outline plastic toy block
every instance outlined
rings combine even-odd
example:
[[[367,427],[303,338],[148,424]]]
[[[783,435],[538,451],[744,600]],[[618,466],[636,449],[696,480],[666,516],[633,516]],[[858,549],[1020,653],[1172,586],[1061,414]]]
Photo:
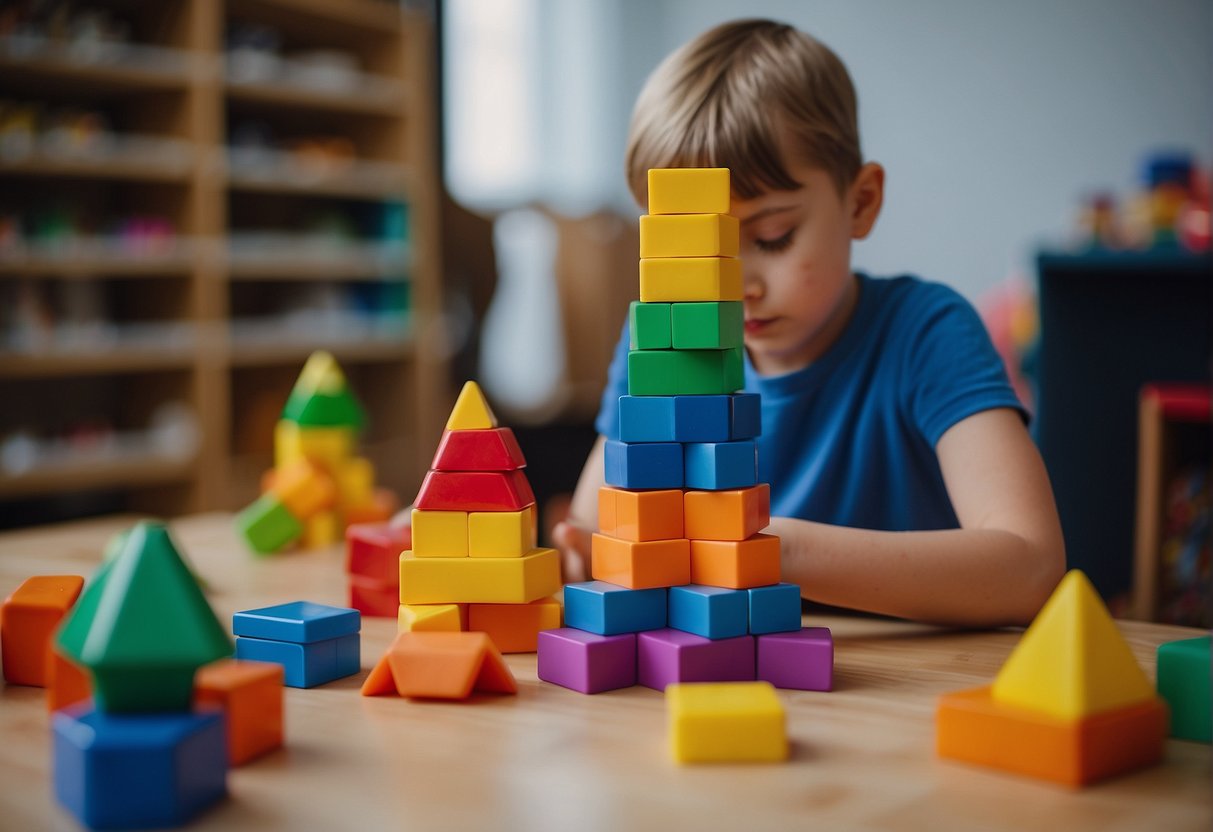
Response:
[[[765,682],[680,683],[668,686],[665,691],[670,746],[674,759],[681,763],[720,762],[774,762],[786,760],[789,753],[785,711],[773,687]]]
[[[223,716],[217,712],[114,715],[77,706],[52,715],[54,792],[57,800],[83,824],[92,829],[160,828],[181,826],[225,796],[228,766]]]
[[[398,565],[400,553],[411,548],[412,535],[411,526],[394,527],[386,523],[374,524],[358,524],[347,527],[345,534],[347,543],[347,554],[346,569],[348,573],[397,585],[399,577]]]
[[[639,298],[643,302],[741,301],[743,297],[743,283],[740,259],[728,257],[705,257],[701,258],[664,258],[642,259],[639,266],[640,282]]]
[[[773,585],[750,588],[747,591],[749,598],[749,632],[754,635],[800,631],[801,625],[801,603],[800,586],[789,583],[778,583]]]
[[[304,531],[299,542],[303,548],[311,550],[333,546],[342,540],[342,523],[336,512],[331,510],[326,510],[308,517],[304,522]]]
[[[752,439],[728,442],[710,443],[689,443],[684,446],[684,477],[687,488],[710,490],[725,490],[750,487],[757,484],[757,445]]]
[[[768,682],[779,688],[814,691],[832,691],[834,653],[832,635],[828,628],[809,627],[790,632],[771,633],[756,636],[757,663],[756,668],[757,678]]]
[[[622,539],[638,542],[678,538],[683,537],[682,507],[682,491],[673,489],[646,491],[630,491],[604,486],[599,489],[598,502],[599,529],[603,534]]]
[[[195,678],[195,702],[202,706],[211,705],[221,708],[225,718],[229,765],[238,766],[282,746],[284,713],[283,668],[275,663],[245,662],[227,659],[200,668]]]
[[[415,509],[411,512],[412,522],[412,551],[415,557],[467,557],[469,552],[468,541],[468,511],[435,510]]]
[[[302,459],[306,459],[333,471],[337,466],[354,455],[357,442],[357,431],[349,427],[302,427],[293,421],[279,420],[274,428],[274,461],[276,466],[280,467]]]
[[[1210,682],[1210,636],[1168,642],[1159,646],[1157,652],[1157,691],[1170,707],[1170,736],[1196,742],[1210,743],[1213,732],[1211,728],[1211,714],[1213,699]]]
[[[527,603],[551,595],[559,590],[561,584],[559,557],[555,549],[539,548],[524,557],[493,558],[417,558],[407,551],[400,559],[400,601],[404,604],[466,603]]]
[[[729,438],[734,440],[755,438],[761,435],[761,398],[759,394],[747,393],[739,393],[730,397],[731,417]],[[715,440],[699,440],[703,441],[717,441]]]
[[[698,213],[725,214],[729,211],[730,191],[730,177],[728,168],[666,168],[662,169],[650,169],[647,174],[648,200],[648,214],[694,214]]]
[[[525,467],[525,458],[514,434],[507,426],[498,428],[474,430],[466,429],[445,431],[431,465],[432,469],[447,471],[510,471]]]
[[[279,499],[274,494],[264,494],[236,516],[236,527],[248,544],[256,553],[267,554],[278,551],[299,539],[304,531],[303,525],[296,519]]]
[[[646,258],[729,256],[737,257],[739,246],[739,220],[728,213],[694,213],[690,214],[656,214],[642,215],[639,219],[639,237],[640,257]]]
[[[637,680],[639,684],[661,691],[671,684],[685,682],[704,682],[755,681],[755,644],[753,636],[745,635],[734,638],[713,640],[675,629],[662,629],[637,634]]]
[[[691,582],[695,584],[740,589],[765,586],[778,583],[781,573],[781,545],[778,537],[764,534],[756,534],[742,541],[723,540],[690,540]],[[799,621],[799,606],[797,606],[797,621]]]
[[[546,598],[526,604],[468,604],[468,630],[486,633],[502,653],[530,653],[536,651],[538,632],[562,627],[562,607],[556,598]]]
[[[738,397],[723,395],[689,395],[685,396],[620,396],[619,401],[620,440],[626,442],[708,442],[727,441],[730,437],[730,400]]]
[[[1152,699],[1154,691],[1093,587],[1081,570],[1071,570],[1062,580],[1014,649],[993,683],[992,695],[997,702],[1038,711],[1062,719],[1076,719]]]
[[[300,643],[310,643],[358,633],[361,626],[361,617],[356,610],[331,606],[305,601],[298,601],[278,605],[238,612],[233,615],[233,635]]]
[[[677,443],[649,443],[629,444],[614,440],[607,440],[604,447],[604,478],[608,485],[632,489],[675,489],[683,486],[683,446]]]
[[[507,694],[517,694],[517,686],[513,676],[497,648],[486,634],[475,632],[409,632],[398,634],[363,687],[363,696],[389,692],[383,687],[381,666],[387,665],[396,692],[401,696],[417,698],[466,699],[474,691]]]
[[[533,551],[537,543],[537,515],[534,504],[516,512],[471,512],[468,518],[468,552],[471,557],[521,557]]]
[[[689,541],[684,538],[638,542],[624,540],[597,533],[592,536],[591,576],[594,580],[603,581],[630,589],[644,589],[676,586],[688,583],[690,572]]]
[[[712,639],[733,638],[746,634],[748,630],[748,597],[745,591],[690,584],[669,588],[669,627]]]
[[[684,528],[686,537],[697,540],[724,540],[739,541],[747,539],[759,532],[770,524],[770,492],[768,483],[760,483],[753,487],[734,490],[718,491],[687,490],[684,494]]]
[[[663,588],[633,590],[600,581],[580,582],[564,586],[565,618],[566,626],[602,635],[615,635],[667,627],[667,590]]]
[[[936,713],[937,752],[940,756],[988,766],[1076,787],[1123,774],[1156,763],[1162,758],[1167,727],[1167,708],[1159,699],[1151,699],[1078,719],[1060,719],[1049,714],[1002,703],[993,698],[990,686],[942,695]]]
[[[634,396],[671,396],[728,394],[742,387],[744,383],[744,373],[740,348],[722,350],[701,350],[687,351],[665,350],[646,350],[630,351],[628,358],[628,394]]]
[[[331,355],[324,352],[316,352],[310,357],[289,396],[282,413],[282,419],[296,423],[303,427],[346,427],[359,430],[365,422],[365,415],[361,407],[348,388],[344,375]]]
[[[637,640],[635,634],[602,635],[571,628],[542,631],[538,636],[537,655],[537,675],[541,680],[586,694],[593,694],[633,686],[636,682],[637,660]]]
[[[275,496],[295,518],[303,520],[335,504],[337,497],[337,488],[331,477],[317,466],[305,459],[296,461],[277,469],[269,493]]]
[[[46,703],[48,712],[54,712],[92,698],[92,680],[86,671],[62,655],[60,651],[53,649],[48,649],[45,674],[46,684]]]
[[[141,522],[133,528],[120,555],[100,568],[55,636],[55,644],[68,658],[92,672],[96,707],[103,712],[144,712],[189,710],[195,668],[231,654],[231,641],[215,617],[163,525]]]
[[[338,492],[338,504],[344,507],[354,505],[364,505],[375,502],[375,469],[370,460],[362,457],[352,457],[335,464],[329,469],[332,473]]]
[[[357,673],[360,669],[360,636],[356,633],[307,643],[300,643],[242,636],[236,638],[236,659],[277,663],[284,668],[284,685],[297,688],[310,688]]]
[[[430,632],[435,631],[456,632],[468,630],[468,604],[428,604],[424,605],[398,604],[397,632]]]
[[[534,503],[535,498],[525,474],[521,469],[508,472],[458,472],[430,471],[424,479],[414,504],[415,508],[426,510],[468,511],[518,511]]]
[[[18,685],[45,686],[47,657],[53,631],[76,601],[84,585],[84,579],[79,576],[37,576],[28,578],[0,605],[0,638],[4,679],[9,684]]]
[[[673,349],[721,349],[742,346],[744,330],[744,315],[742,302],[701,302],[672,304],[671,328]]]
[[[497,420],[477,383],[469,380],[465,383],[449,416],[445,427],[447,431],[487,429],[497,428]]]
[[[398,615],[399,599],[398,572],[395,580],[388,582],[355,574],[349,575],[349,606],[365,617],[393,618]]]
[[[629,345],[632,350],[670,349],[672,345],[671,332],[671,315],[669,303],[643,303],[639,301],[631,301],[629,308]]]
[[[357,505],[348,505],[343,507],[343,513],[346,524],[387,523],[399,511],[399,499],[394,493],[385,488],[375,488],[372,494],[371,502]]]

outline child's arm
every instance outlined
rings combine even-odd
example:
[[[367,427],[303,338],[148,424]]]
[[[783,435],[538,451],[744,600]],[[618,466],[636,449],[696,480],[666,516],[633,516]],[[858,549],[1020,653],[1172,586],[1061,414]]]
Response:
[[[591,548],[591,535],[597,528],[597,502],[599,489],[605,484],[603,449],[606,439],[599,436],[588,457],[577,484],[570,506],[568,518],[554,527],[552,535],[554,544],[561,552],[564,583],[579,582],[589,579]]]

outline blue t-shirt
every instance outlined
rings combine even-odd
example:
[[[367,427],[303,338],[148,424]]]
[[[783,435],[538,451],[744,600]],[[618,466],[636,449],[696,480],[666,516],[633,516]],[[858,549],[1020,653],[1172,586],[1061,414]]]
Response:
[[[881,279],[860,275],[858,306],[839,339],[823,356],[806,368],[780,376],[760,377],[746,359],[746,390],[762,395],[762,434],[759,440],[759,479],[772,485],[772,514],[858,528],[895,531],[955,528],[959,525],[945,487],[934,447],[952,425],[981,411],[1007,406],[1028,417],[1008,382],[1003,364],[974,308],[952,288],[911,277]],[[626,326],[610,368],[596,427],[607,438],[618,437],[618,397],[625,394],[628,341]]]

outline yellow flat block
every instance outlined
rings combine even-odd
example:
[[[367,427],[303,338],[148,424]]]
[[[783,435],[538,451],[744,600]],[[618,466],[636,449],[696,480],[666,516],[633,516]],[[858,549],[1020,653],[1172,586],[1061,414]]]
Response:
[[[421,605],[401,604],[398,613],[398,632],[445,631],[467,631],[468,615],[467,605],[458,604],[433,604]]]
[[[789,749],[786,731],[784,710],[772,684],[765,682],[728,682],[724,683],[690,683],[670,684],[665,691],[671,752],[677,762],[743,762],[781,761],[787,758]]]
[[[668,214],[664,215],[644,215],[639,218],[640,240],[640,258],[737,256],[739,248],[739,220],[730,214]]]
[[[555,549],[540,548],[521,558],[416,558],[410,550],[402,554],[400,561],[400,599],[402,604],[476,603],[528,603],[555,593],[561,586],[559,558]]]
[[[472,557],[521,557],[536,549],[537,518],[534,504],[515,512],[471,512],[468,516],[468,554]]]
[[[468,556],[468,512],[412,509],[412,542],[414,556],[421,558],[462,558]]]
[[[342,427],[300,427],[297,423],[281,420],[275,424],[274,447],[275,466],[279,467],[304,458],[331,470],[336,470],[355,453],[357,439],[355,431]]]
[[[645,302],[741,301],[744,297],[740,259],[728,257],[654,258],[640,260],[640,301]]]
[[[374,495],[375,470],[370,460],[362,457],[352,457],[334,469],[338,493],[338,501],[341,506],[361,506],[373,502]]]
[[[333,545],[342,539],[343,533],[343,528],[336,511],[323,511],[308,518],[304,523],[304,531],[300,541],[301,548],[310,549],[324,548]]]
[[[648,174],[648,214],[663,214],[728,213],[730,202],[730,174],[728,168],[672,168],[668,169],[649,169]]]

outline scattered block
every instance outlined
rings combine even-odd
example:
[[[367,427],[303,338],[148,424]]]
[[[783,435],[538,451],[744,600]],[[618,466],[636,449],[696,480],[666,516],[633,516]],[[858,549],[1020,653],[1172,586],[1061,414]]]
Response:
[[[358,633],[360,629],[360,615],[356,610],[303,601],[288,603],[238,612],[233,615],[233,635],[300,643],[309,643]]]
[[[302,459],[306,459],[331,470],[354,455],[358,433],[350,427],[302,427],[295,422],[279,419],[274,428],[274,459],[281,466]]]
[[[541,632],[538,637],[537,676],[542,680],[586,694],[593,694],[632,686],[636,683],[637,663],[637,638],[635,634],[600,635],[578,629],[564,628]]]
[[[747,592],[749,599],[749,632],[754,635],[795,632],[801,630],[801,603],[800,586],[789,583],[778,583],[773,585],[749,588]]]
[[[398,604],[398,632],[406,632],[439,631],[456,632],[468,630],[468,605],[464,604]]]
[[[283,684],[284,672],[282,666],[275,663],[247,662],[225,659],[200,668],[195,678],[195,702],[200,705],[211,705],[223,709],[226,730],[228,757],[231,766],[238,766],[282,746],[284,710]]]
[[[731,400],[738,396],[720,395],[695,395],[691,396],[623,396],[618,399],[620,440],[626,442],[704,442],[727,441],[732,438],[731,413]]]
[[[564,585],[565,620],[568,627],[603,635],[615,635],[667,627],[667,589],[659,588],[634,590],[601,581],[591,581]]]
[[[748,631],[749,597],[746,591],[689,584],[681,586],[671,587],[668,591],[669,615],[669,627],[711,639],[726,639],[745,635]]]
[[[414,504],[416,509],[447,511],[518,511],[534,503],[535,499],[528,480],[522,470],[503,472],[455,472],[430,470],[424,479]]]
[[[639,301],[632,301],[629,307],[629,345],[632,350],[672,349],[672,327],[671,307],[670,303],[643,303]]]
[[[391,582],[385,582],[355,574],[349,574],[349,606],[365,617],[391,618],[397,616],[399,601],[398,566],[396,579]]]
[[[554,594],[561,586],[559,557],[555,549],[539,548],[526,556],[498,558],[415,558],[411,552],[405,552],[400,559],[400,602],[406,604],[473,603],[527,603]]]
[[[472,557],[522,557],[534,551],[537,545],[537,514],[535,506],[531,505],[517,512],[471,512],[468,516],[468,554]]]
[[[647,174],[648,202],[649,215],[672,214],[728,214],[730,195],[730,177],[728,168],[668,168],[664,169],[650,169]]]
[[[726,540],[741,541],[755,535],[770,524],[770,490],[768,484],[762,483],[749,488],[720,491],[689,490],[684,493],[684,530],[688,538],[699,540]]]
[[[634,396],[667,396],[729,394],[744,386],[744,367],[741,349],[733,349],[684,351],[668,350],[633,350],[628,353],[628,394]]]
[[[675,303],[671,305],[671,337],[673,350],[723,349],[743,346],[744,318],[743,304],[738,301],[709,301],[701,302]]]
[[[1160,645],[1157,651],[1157,693],[1170,707],[1170,737],[1196,742],[1210,743],[1213,732],[1211,725],[1211,711],[1213,700],[1210,681],[1210,636],[1174,641]]]
[[[469,553],[469,529],[468,522],[469,512],[456,510],[426,510],[414,508],[411,513],[412,533],[412,550],[414,557],[467,557]]]
[[[374,503],[376,497],[374,465],[367,458],[351,456],[333,463],[330,469],[337,489],[338,497],[337,502],[341,507],[362,506]],[[381,519],[386,522],[390,515]]]
[[[334,510],[326,510],[309,516],[304,523],[304,531],[300,541],[301,546],[306,549],[314,549],[323,548],[337,544],[342,538],[342,522]]]
[[[468,630],[486,633],[502,653],[530,653],[536,651],[538,635],[541,631],[561,628],[562,622],[562,607],[555,598],[545,598],[526,604],[468,604]]]
[[[604,486],[599,489],[598,500],[599,529],[603,534],[622,539],[638,542],[678,538],[683,537],[683,502],[682,491],[674,489],[642,491],[621,490],[610,486]]]
[[[691,582],[702,585],[741,589],[765,586],[778,583],[781,573],[781,545],[779,537],[759,533],[740,541],[730,540],[690,540]],[[799,606],[797,606],[797,620],[799,623]]]
[[[46,686],[47,657],[53,632],[77,600],[84,585],[84,578],[72,574],[28,577],[0,606],[0,648],[2,652],[3,677],[8,684],[15,685]]]
[[[388,523],[399,510],[399,499],[393,492],[385,488],[374,488],[370,502],[345,506],[343,510],[345,520],[347,525]]]
[[[357,673],[360,669],[360,636],[355,634],[308,643],[299,643],[241,636],[236,637],[236,658],[249,661],[272,662],[281,665],[284,670],[284,685],[297,688],[311,688]]]
[[[399,556],[405,550],[411,548],[412,534],[410,526],[394,527],[387,523],[350,525],[346,530],[347,552],[346,569],[348,573],[385,583],[398,584]]]
[[[318,427],[344,427],[357,430],[365,424],[365,414],[349,389],[344,374],[331,354],[318,350],[310,356],[289,396],[282,413],[282,419],[307,428]]]
[[[591,552],[591,575],[594,580],[607,582],[631,589],[644,589],[675,586],[688,583],[690,576],[689,542],[686,538],[637,542],[615,538],[596,533],[592,535]]]
[[[431,465],[431,469],[447,471],[510,471],[525,467],[526,461],[513,431],[508,426],[484,429],[445,430]]]
[[[737,256],[739,248],[739,219],[727,213],[691,213],[687,214],[654,214],[642,215],[639,219],[639,246],[641,258],[682,257]]]
[[[756,486],[758,477],[757,446],[753,439],[714,443],[689,443],[683,446],[684,460],[684,481],[688,489],[727,490]]]
[[[639,297],[642,302],[676,302],[743,301],[743,284],[740,260],[733,257],[698,257],[694,258],[653,258],[640,260],[640,288]]]
[[[304,533],[304,526],[273,493],[266,493],[237,514],[235,522],[238,530],[250,547],[259,554],[269,554],[280,550],[299,539]]]
[[[273,483],[268,490],[296,520],[305,520],[335,504],[338,496],[336,485],[331,477],[323,470],[306,459],[300,459],[291,463],[277,467],[274,472]]]
[[[92,695],[92,685],[91,678],[86,671],[62,655],[60,651],[51,647],[48,651],[45,677],[46,681],[46,703],[48,712],[52,712],[89,700]]]
[[[809,627],[790,632],[781,632],[756,636],[756,650],[757,656],[756,675],[759,680],[766,681],[778,688],[812,691],[832,691],[834,649],[830,629],[821,627]]]
[[[466,699],[474,691],[508,694],[516,694],[518,685],[500,653],[486,634],[474,632],[410,632],[399,634],[363,685],[363,696],[391,692],[384,689],[384,666],[390,671],[391,682],[399,696],[415,698]]]
[[[639,684],[661,691],[668,685],[681,682],[730,681],[753,681],[756,677],[754,637],[747,635],[734,638],[713,640],[675,629],[662,629],[637,634],[637,680]]]
[[[492,429],[497,427],[497,420],[477,383],[469,380],[465,383],[449,416],[445,427],[447,431]]]
[[[607,485],[630,489],[670,489],[681,488],[683,484],[683,445],[676,443],[652,443],[630,444],[608,439],[604,448],[604,478]]]
[[[721,683],[671,684],[665,690],[671,751],[676,761],[683,763],[712,762],[775,762],[784,760],[789,756],[785,711],[774,689],[766,682],[732,682]]]

